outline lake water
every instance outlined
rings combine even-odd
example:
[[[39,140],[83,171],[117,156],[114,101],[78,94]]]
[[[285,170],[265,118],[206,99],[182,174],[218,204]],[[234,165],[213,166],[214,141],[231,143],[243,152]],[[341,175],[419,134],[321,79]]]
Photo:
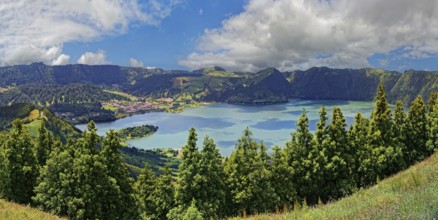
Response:
[[[361,112],[364,116],[370,116],[373,106],[373,102],[343,101],[339,101],[329,100],[325,101],[303,100],[293,100],[287,103],[270,105],[244,105],[222,104],[210,104],[197,108],[189,108],[180,113],[173,113],[159,112],[136,115],[111,122],[97,123],[98,134],[103,135],[111,129],[119,130],[123,128],[148,124],[159,126],[158,132],[148,137],[130,140],[129,144],[138,148],[148,149],[161,148],[180,148],[186,144],[189,129],[193,127],[197,130],[198,136],[198,147],[202,149],[202,142],[206,134],[213,138],[218,146],[222,155],[227,156],[233,151],[236,141],[242,134],[245,128],[248,126],[253,133],[253,138],[258,140],[263,139],[265,144],[270,148],[276,145],[283,147],[287,141],[291,139],[291,132],[295,130],[295,125],[301,114],[304,108],[308,113],[310,130],[314,131],[319,120],[318,112],[323,105],[327,106],[328,115],[331,115],[333,106],[340,106],[344,115],[347,120],[347,124],[351,125],[357,112]],[[86,124],[76,126],[81,130],[86,129]]]

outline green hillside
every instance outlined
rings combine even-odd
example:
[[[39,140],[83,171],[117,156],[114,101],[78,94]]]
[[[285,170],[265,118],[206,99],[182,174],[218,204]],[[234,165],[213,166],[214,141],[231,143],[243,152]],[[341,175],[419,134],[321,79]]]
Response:
[[[204,101],[242,103],[272,103],[284,101],[288,99],[325,99],[348,100],[372,100],[379,82],[384,81],[388,98],[391,103],[401,100],[408,104],[420,95],[427,101],[430,93],[438,91],[438,73],[431,71],[420,71],[410,70],[403,73],[372,68],[356,69],[335,69],[324,67],[314,67],[307,70],[298,70],[290,72],[280,72],[274,68],[269,68],[253,73],[230,72],[218,67],[190,71],[135,68],[110,65],[93,66],[83,65],[49,66],[39,63],[29,65],[24,65],[0,67],[0,105],[6,105],[15,103],[28,102],[38,103],[49,106],[55,103],[80,104],[85,103],[101,103],[110,99],[123,100],[127,98],[117,94],[104,92],[110,90],[122,91],[127,94],[142,97],[165,97],[176,98],[182,95],[191,97],[194,101]]]
[[[0,199],[0,219],[26,220],[46,220],[65,219],[41,211],[37,209],[29,207],[29,206],[20,205],[15,203],[8,202],[2,199]]]
[[[368,189],[361,190],[348,197],[332,203],[315,207],[300,207],[296,210],[280,214],[271,214],[252,216],[247,219],[267,220],[270,219],[434,219],[438,218],[438,153],[436,153],[424,161],[413,166],[408,169],[382,181],[376,185]],[[232,218],[236,220],[242,218]]]
[[[60,118],[48,109],[43,107],[38,107],[32,104],[18,104],[4,107],[0,107],[0,132],[6,132],[10,129],[12,121],[16,119],[21,119],[28,131],[31,137],[36,138],[38,129],[43,121],[45,122],[48,129],[53,135],[58,137],[62,141],[66,141],[69,134],[70,135],[76,136],[80,134],[80,130],[79,130],[69,123]]]
[[[81,133],[81,131],[65,120],[57,116],[47,108],[42,107],[38,107],[33,104],[18,104],[5,107],[0,107],[0,134],[7,133],[11,127],[12,120],[21,119],[30,136],[34,139],[38,137],[38,131],[42,123],[44,122],[47,128],[55,137],[59,138],[62,142],[66,142],[68,136],[79,137]],[[161,173],[160,168],[164,167],[168,162],[171,166],[171,170],[176,170],[180,161],[172,153],[155,151],[153,150],[145,150],[134,148],[124,148],[121,150],[125,162],[130,165],[129,168],[131,176],[137,177],[141,168],[143,168],[145,163],[150,165],[152,170],[157,173]]]

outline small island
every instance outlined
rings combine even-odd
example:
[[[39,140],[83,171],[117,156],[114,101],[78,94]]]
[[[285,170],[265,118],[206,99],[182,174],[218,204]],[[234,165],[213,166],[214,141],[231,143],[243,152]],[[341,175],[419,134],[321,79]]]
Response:
[[[126,140],[137,138],[140,138],[148,136],[154,133],[158,130],[158,126],[148,125],[141,125],[143,126],[139,126],[124,128],[117,131],[121,139]]]

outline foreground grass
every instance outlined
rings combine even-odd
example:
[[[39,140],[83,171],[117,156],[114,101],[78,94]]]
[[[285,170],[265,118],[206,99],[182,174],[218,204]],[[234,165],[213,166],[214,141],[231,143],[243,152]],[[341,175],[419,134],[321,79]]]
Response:
[[[290,212],[279,214],[269,214],[252,216],[248,219],[266,220],[264,219],[438,219],[438,153],[436,153],[426,160],[409,168],[409,169],[382,181],[375,186],[368,189],[361,190],[348,197],[332,203],[312,208],[306,207]]]
[[[63,219],[56,216],[46,213],[43,212],[33,208],[13,203],[7,202],[4,200],[0,199],[0,219],[26,220],[48,220]]]

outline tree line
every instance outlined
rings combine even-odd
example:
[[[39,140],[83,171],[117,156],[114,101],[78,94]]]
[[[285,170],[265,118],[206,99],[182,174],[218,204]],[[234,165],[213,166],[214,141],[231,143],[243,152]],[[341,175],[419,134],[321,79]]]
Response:
[[[373,185],[379,180],[389,176],[429,156],[438,148],[438,93],[432,94],[427,106],[421,97],[414,100],[406,113],[402,102],[398,102],[392,112],[386,99],[383,84],[379,84],[373,111],[370,118],[357,114],[353,125],[348,128],[340,107],[334,107],[330,121],[325,106],[320,109],[316,132],[309,131],[309,120],[305,110],[297,123],[297,127],[284,147],[274,147],[271,155],[263,141],[255,141],[250,130],[246,129],[229,157],[223,158],[213,140],[205,136],[201,151],[197,145],[197,135],[195,129],[190,129],[187,143],[182,149],[182,157],[176,178],[166,166],[161,175],[157,175],[146,165],[135,182],[129,175],[128,169],[120,154],[121,142],[116,132],[110,130],[103,140],[97,135],[95,124],[91,121],[80,139],[69,138],[66,143],[60,143],[42,124],[39,136],[34,143],[19,120],[13,121],[13,128],[8,136],[1,138],[0,169],[0,196],[10,201],[33,205],[49,212],[75,219],[217,219],[233,216],[292,209],[302,205],[311,205],[328,202],[350,194],[359,189]]]

